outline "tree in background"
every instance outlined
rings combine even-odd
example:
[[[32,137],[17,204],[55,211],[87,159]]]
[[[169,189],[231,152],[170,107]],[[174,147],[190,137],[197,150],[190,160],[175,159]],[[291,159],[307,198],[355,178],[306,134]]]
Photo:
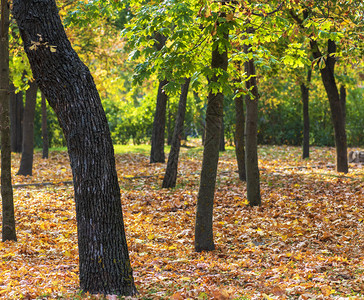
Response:
[[[314,59],[313,64],[319,67],[321,77],[329,101],[335,137],[336,155],[336,168],[338,172],[348,173],[347,150],[347,139],[345,125],[344,111],[335,77],[335,65],[342,59],[349,61],[353,59],[361,50],[354,44],[360,41],[360,35],[358,34],[359,24],[362,17],[363,3],[336,1],[324,3],[321,1],[311,1],[306,4],[302,3],[289,9],[289,14],[296,24],[297,31],[307,39]]]
[[[31,176],[33,167],[34,143],[34,127],[35,111],[37,96],[38,87],[35,81],[31,81],[33,82],[29,82],[29,87],[25,94],[25,105],[22,123],[23,132],[22,135],[22,152],[19,170],[18,169],[17,175]]]
[[[256,74],[253,57],[245,62],[245,71],[248,79],[246,82],[246,89],[251,92],[245,96],[246,110],[245,132],[246,136],[245,143],[245,165],[246,171],[247,193],[247,198],[250,206],[257,206],[261,205],[260,182],[257,147],[258,105],[259,96],[256,78]],[[244,49],[245,55],[251,53],[251,45],[245,45]],[[250,27],[246,30],[248,35],[255,35],[255,30]]]
[[[11,126],[10,124],[11,136],[11,148],[12,152],[21,153],[22,151],[22,122],[24,110],[23,97],[23,91],[16,92],[15,87],[12,83],[11,87],[10,102],[10,120]]]
[[[1,11],[0,34],[0,104],[1,154],[1,185],[2,207],[2,241],[10,240],[15,241],[17,240],[16,234],[14,210],[13,194],[11,178],[11,149],[10,130],[9,107],[9,97],[10,93],[9,78],[9,5],[7,0],[1,0]]]
[[[34,0],[21,1],[17,0],[13,2],[13,10],[33,73],[39,87],[56,113],[66,139],[73,175],[78,235],[80,287],[84,292],[121,295],[130,296],[136,293],[125,236],[120,198],[120,193],[115,166],[114,152],[108,125],[98,92],[88,68],[81,61],[69,42],[63,28],[55,2],[51,0],[38,1]]]
[[[171,146],[166,169],[165,174],[163,179],[162,188],[170,188],[175,187],[177,178],[178,162],[182,136],[183,134],[183,127],[185,116],[187,97],[190,82],[190,78],[186,78],[184,83],[181,88],[181,93],[178,108],[174,131],[172,139]]]
[[[309,110],[309,92],[310,88],[309,87],[311,80],[312,75],[312,71],[310,68],[307,72],[307,79],[305,82],[301,82],[300,86],[302,103],[303,111],[302,109],[303,115],[303,142],[302,146],[303,150],[302,157],[303,159],[308,158],[309,158],[309,149],[310,141],[309,137],[310,131]]]
[[[156,106],[154,117],[153,128],[151,142],[151,147],[150,162],[154,163],[160,162],[165,163],[165,155],[164,151],[165,137],[166,113],[166,109],[168,100],[168,96],[165,92],[164,87],[168,84],[168,80],[163,79],[159,81],[157,97]],[[155,45],[156,51],[160,51],[165,45],[166,37],[158,32],[153,35],[156,41]]]
[[[240,95],[235,98],[235,113],[236,117],[235,130],[235,151],[237,160],[238,168],[239,179],[242,181],[246,181],[246,175],[245,152],[245,125],[244,102],[244,95]]]
[[[47,115],[47,110],[46,99],[43,93],[41,94],[41,98],[42,118],[42,147],[43,151],[42,152],[42,158],[46,159],[49,155],[49,138],[48,134]]]

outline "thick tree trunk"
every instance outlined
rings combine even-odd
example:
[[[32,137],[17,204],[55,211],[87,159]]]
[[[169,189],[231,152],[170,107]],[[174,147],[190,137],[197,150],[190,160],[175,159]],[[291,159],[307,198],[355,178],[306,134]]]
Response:
[[[244,102],[243,96],[239,96],[235,98],[236,125],[235,132],[235,149],[238,166],[239,179],[242,181],[246,181],[245,155],[245,139],[244,135],[245,127]]]
[[[0,42],[0,118],[1,150],[1,186],[2,208],[2,241],[10,240],[17,241],[16,234],[14,210],[13,195],[11,176],[11,150],[10,131],[9,108],[9,95],[10,93],[9,78],[9,11],[8,2],[5,0],[1,0]]]
[[[218,163],[220,138],[223,113],[223,105],[224,95],[219,92],[215,94],[210,90],[208,97],[208,101],[206,113],[206,126],[204,147],[202,167],[197,204],[195,231],[195,250],[199,252],[202,251],[209,251],[214,250],[213,233],[213,205]],[[212,52],[211,68],[216,71],[218,69],[227,70],[228,62],[228,58],[227,49],[220,54],[217,46]],[[211,82],[217,83],[220,75],[212,75]],[[224,39],[228,39],[227,33]]]
[[[24,107],[23,100],[23,92],[15,93],[15,89],[14,85],[11,86],[10,103],[10,119],[11,127],[10,125],[11,133],[11,148],[12,152],[21,153],[22,151],[22,124]]]
[[[177,177],[178,161],[183,130],[183,126],[184,122],[186,108],[187,96],[190,82],[190,78],[187,78],[182,86],[178,109],[177,114],[176,122],[171,144],[171,148],[168,159],[167,166],[165,174],[162,185],[162,188],[170,188],[175,187]]]
[[[336,45],[334,41],[328,39],[328,54],[325,60],[325,67],[320,70],[321,76],[329,101],[330,105],[331,113],[335,135],[336,155],[336,168],[338,172],[348,173],[347,148],[347,140],[345,126],[345,119],[343,111],[339,93],[336,83],[334,75],[334,69],[336,60],[335,56],[329,55],[336,52]],[[319,58],[322,56],[320,51],[318,47],[317,41],[311,40],[310,43],[314,58]]]
[[[23,130],[22,153],[20,167],[17,175],[31,176],[32,174],[33,163],[34,143],[34,128],[35,108],[36,104],[37,92],[38,88],[36,82],[29,82],[29,88],[26,92],[26,96],[24,113],[23,120]]]
[[[166,106],[168,99],[168,97],[163,90],[163,87],[169,82],[166,80],[162,80],[159,84],[157,98],[156,110],[155,112],[153,126],[151,145],[150,163],[165,162],[164,144],[165,140],[165,134],[166,112]]]
[[[309,117],[309,84],[311,80],[311,78],[312,72],[310,68],[308,71],[306,83],[301,83],[301,97],[303,105],[303,152],[302,157],[303,159],[308,158],[309,158],[309,132],[310,128]]]
[[[340,88],[340,99],[342,110],[344,122],[344,125],[346,125],[346,89],[344,85],[341,85]]]
[[[43,93],[41,95],[42,119],[42,139],[43,145],[42,158],[44,159],[48,158],[49,152],[49,138],[48,134],[47,117],[47,110],[46,99]]]
[[[222,117],[222,123],[221,127],[220,140],[219,151],[224,152],[225,150],[225,143],[224,128],[224,120]]]
[[[256,80],[255,68],[253,58],[245,63],[245,67],[248,78],[251,77],[246,83],[247,89],[251,91],[253,98],[248,95],[246,97],[246,125],[245,129],[246,137],[246,145],[245,154],[247,190],[247,198],[250,206],[259,206],[261,203],[260,184],[257,149],[257,134],[258,112],[258,103],[259,95]],[[250,51],[246,45],[244,50],[246,53]]]
[[[60,125],[63,130],[67,143],[73,176],[78,234],[80,287],[85,292],[107,294],[132,295],[136,294],[128,252],[123,222],[120,194],[116,170],[113,146],[108,125],[98,92],[88,68],[81,61],[68,40],[61,22],[55,2],[51,0],[13,0],[14,13],[31,67],[39,87],[56,113]],[[40,42],[39,46],[35,49],[30,47],[35,42]]]

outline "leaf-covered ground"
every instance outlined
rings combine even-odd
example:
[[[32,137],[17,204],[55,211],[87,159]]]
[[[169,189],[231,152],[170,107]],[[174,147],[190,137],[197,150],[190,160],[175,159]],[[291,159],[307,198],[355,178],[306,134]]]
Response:
[[[201,149],[183,149],[179,170],[178,187],[172,190],[160,189],[165,164],[149,164],[149,158],[141,154],[124,154],[116,156],[128,244],[136,283],[139,293],[137,299],[364,299],[364,168],[360,165],[350,164],[350,173],[344,176],[334,172],[335,157],[333,148],[312,148],[310,160],[301,160],[299,147],[263,147],[259,149],[261,177],[262,206],[258,208],[249,208],[245,197],[246,185],[238,181],[237,167],[233,149],[221,154],[214,210],[214,227],[216,250],[210,253],[195,253],[193,249],[194,218],[201,162]],[[52,152],[48,160],[42,160],[39,152],[35,156],[34,174],[30,179],[14,175],[14,189],[18,242],[0,243],[0,299],[81,299],[78,289],[78,260],[77,237],[72,185],[59,183],[72,180],[67,154],[63,152]],[[13,174],[18,170],[19,155],[13,155]],[[55,184],[29,186],[24,184],[46,182]]]

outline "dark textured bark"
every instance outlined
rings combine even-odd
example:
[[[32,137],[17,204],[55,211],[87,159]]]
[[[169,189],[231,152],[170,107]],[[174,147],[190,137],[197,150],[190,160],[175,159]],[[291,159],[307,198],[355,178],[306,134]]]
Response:
[[[246,137],[246,143],[245,154],[247,190],[247,198],[250,206],[259,206],[261,203],[260,184],[257,149],[257,134],[258,112],[258,105],[259,95],[256,80],[256,73],[253,58],[245,63],[245,68],[247,75],[250,79],[246,83],[247,90],[251,90],[253,98],[248,95],[246,97],[246,125],[245,129]],[[245,45],[244,50],[246,53],[251,50]]]
[[[23,122],[23,131],[22,152],[19,170],[17,175],[31,176],[32,174],[33,163],[34,143],[34,126],[35,110],[37,94],[38,89],[37,85],[35,81],[29,83],[29,87],[26,93],[25,107],[24,111]]]
[[[301,83],[301,97],[303,105],[303,152],[302,157],[303,159],[308,158],[309,158],[309,133],[310,129],[309,116],[309,84],[311,80],[312,71],[309,68],[307,76],[307,80],[305,83]]]
[[[225,143],[224,128],[224,120],[222,117],[221,131],[220,136],[220,140],[219,151],[224,152],[225,150]]]
[[[9,108],[9,95],[10,93],[9,78],[9,11],[8,2],[5,0],[1,0],[1,4],[0,47],[0,122],[1,144],[1,186],[2,208],[2,241],[10,240],[17,241],[16,234],[14,210],[13,194],[11,178],[11,150],[10,131]]]
[[[331,113],[335,135],[336,155],[336,168],[338,172],[348,173],[347,148],[347,139],[346,135],[344,115],[341,102],[339,92],[336,83],[334,75],[334,69],[336,60],[335,56],[329,56],[336,52],[336,45],[334,41],[328,39],[328,55],[325,60],[325,67],[320,70],[321,76],[329,101],[330,105]],[[311,40],[310,42],[311,48],[314,58],[320,58],[322,55],[318,47],[317,41]]]
[[[238,96],[235,100],[236,123],[235,134],[235,149],[238,166],[239,179],[242,181],[246,181],[245,155],[245,132],[244,134],[245,129],[245,125],[244,104],[244,100],[243,96]]]
[[[163,87],[169,82],[166,80],[162,80],[159,84],[157,98],[156,109],[154,117],[152,136],[151,144],[151,148],[150,163],[165,162],[164,144],[165,136],[166,111],[166,106],[168,99],[168,97],[163,90]]]
[[[41,98],[42,116],[42,138],[43,146],[42,157],[43,159],[48,158],[49,152],[49,138],[48,134],[47,117],[47,110],[46,99],[43,93],[42,94]]]
[[[178,109],[177,114],[176,122],[172,139],[170,152],[169,155],[166,170],[162,184],[162,188],[170,188],[175,187],[176,183],[177,176],[178,162],[179,155],[181,142],[183,131],[183,127],[185,116],[187,97],[190,82],[190,78],[187,78],[182,86]]]
[[[169,82],[166,80],[161,80],[159,83],[157,96],[156,107],[154,118],[152,133],[151,146],[150,163],[156,163],[160,162],[164,163],[165,161],[164,145],[165,141],[165,135],[166,113],[166,106],[168,101],[168,97],[163,90],[163,87]],[[160,51],[165,44],[166,40],[165,36],[157,32],[153,35],[156,41],[155,47],[156,51]]]
[[[22,152],[22,124],[24,107],[23,100],[23,92],[15,93],[15,88],[12,84],[11,88],[10,101],[10,119],[11,127],[10,125],[11,133],[11,151],[18,153]]]
[[[213,207],[217,170],[219,154],[219,149],[223,112],[223,105],[224,95],[221,93],[214,94],[211,90],[208,96],[208,101],[206,113],[206,124],[203,157],[202,168],[200,180],[200,184],[197,202],[196,220],[195,229],[195,250],[199,252],[202,251],[209,251],[214,250],[213,233],[212,223],[213,219]],[[228,58],[227,49],[220,54],[218,49],[213,49],[212,54],[211,69],[218,69],[227,70],[228,62]],[[219,75],[214,75],[210,80],[218,83]],[[228,35],[224,37],[227,39]]]
[[[132,295],[136,293],[128,252],[123,222],[120,193],[115,165],[114,151],[107,121],[95,84],[89,70],[81,61],[68,40],[61,22],[55,2],[51,0],[13,0],[14,13],[31,67],[39,87],[56,113],[60,125],[66,138],[73,176],[78,236],[80,288],[85,292],[107,294]],[[43,44],[39,45],[36,49],[29,49],[33,41],[38,41],[41,34]],[[49,45],[56,47],[56,52],[50,51]]]

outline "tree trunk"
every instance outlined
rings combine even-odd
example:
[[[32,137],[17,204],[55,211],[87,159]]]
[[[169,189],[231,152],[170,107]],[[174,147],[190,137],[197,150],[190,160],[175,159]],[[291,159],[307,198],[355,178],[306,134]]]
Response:
[[[167,145],[171,145],[173,136],[172,127],[172,114],[170,102],[169,100],[167,104],[168,108],[168,114],[167,131]]]
[[[175,187],[177,177],[178,161],[183,130],[183,126],[184,122],[186,108],[187,96],[190,82],[190,78],[187,78],[182,86],[175,126],[171,144],[171,149],[169,155],[165,174],[162,185],[162,188],[170,188]]]
[[[161,80],[159,83],[158,90],[156,108],[153,125],[152,133],[151,146],[150,163],[156,163],[160,162],[164,163],[165,161],[164,145],[165,141],[165,135],[166,113],[166,108],[168,100],[168,96],[164,93],[163,87],[169,82],[166,80]],[[165,44],[166,40],[165,36],[155,31],[154,36],[155,40],[157,41],[155,45],[156,51],[160,51]]]
[[[223,105],[224,95],[219,92],[215,94],[210,90],[208,97],[208,101],[206,113],[206,123],[204,147],[202,167],[197,204],[195,231],[195,250],[199,252],[202,251],[209,251],[214,250],[213,233],[212,223],[213,219],[213,205],[218,163],[220,138],[223,113]],[[216,71],[219,69],[227,71],[228,63],[228,56],[226,47],[222,53],[219,53],[219,47],[215,47],[212,51],[211,69]],[[211,83],[217,83],[221,75],[213,75],[211,79]],[[228,40],[228,34],[225,34],[225,39]]]
[[[47,117],[47,112],[46,99],[43,93],[41,95],[42,119],[42,137],[43,147],[42,158],[44,159],[48,158],[49,152],[49,138],[48,134]]]
[[[246,143],[245,156],[246,170],[247,192],[247,198],[250,206],[259,206],[261,203],[260,184],[259,173],[257,149],[257,134],[258,112],[258,103],[259,95],[256,80],[255,68],[253,58],[245,63],[246,74],[249,79],[246,83],[247,89],[251,91],[253,98],[246,94],[246,126],[245,130],[246,134]],[[243,50],[247,53],[250,51],[246,45]]]
[[[12,152],[21,153],[22,151],[22,124],[24,107],[23,102],[23,92],[15,93],[15,89],[14,85],[11,86],[10,103],[10,119],[11,127],[10,125],[11,135],[11,148]]]
[[[9,11],[8,2],[5,0],[1,0],[1,6],[0,49],[0,110],[1,156],[1,186],[2,208],[2,241],[10,240],[15,241],[17,240],[16,234],[14,210],[13,195],[11,176],[11,150],[10,131],[9,108],[9,96],[10,92],[9,79]]]
[[[346,125],[346,89],[344,85],[341,85],[340,88],[340,100],[342,109],[344,126]]]
[[[168,97],[163,90],[163,87],[169,82],[166,80],[162,80],[159,84],[158,91],[156,109],[154,117],[152,136],[151,144],[151,148],[150,163],[165,162],[164,144],[165,136],[166,109],[166,105],[168,100]]]
[[[222,117],[221,131],[220,136],[220,140],[219,151],[224,152],[225,150],[225,144],[224,129],[224,120]]]
[[[245,144],[244,130],[245,124],[244,105],[244,101],[243,96],[238,96],[235,100],[236,123],[235,134],[235,149],[238,166],[239,179],[242,181],[246,181],[245,155],[245,148],[244,144]]]
[[[331,113],[335,135],[336,155],[336,168],[338,172],[348,173],[347,148],[347,139],[346,135],[344,115],[341,102],[339,92],[336,83],[334,75],[334,69],[336,60],[335,56],[329,55],[336,52],[336,45],[334,41],[328,39],[328,54],[325,60],[325,67],[320,70],[321,76],[329,101],[330,105]],[[318,58],[323,57],[318,47],[317,41],[311,40],[310,43],[314,58]]]
[[[34,145],[34,128],[35,108],[36,104],[37,92],[38,88],[36,82],[29,82],[29,88],[26,92],[26,96],[24,113],[23,120],[23,132],[22,153],[19,171],[18,171],[17,175],[32,176],[33,161]]]
[[[85,292],[105,294],[132,295],[136,294],[125,236],[119,187],[115,165],[114,151],[106,116],[102,106],[100,98],[89,70],[81,61],[68,40],[61,22],[55,2],[51,0],[13,0],[14,13],[24,45],[33,73],[41,90],[54,110],[66,138],[73,176],[78,236],[80,288]],[[40,42],[39,46],[35,49],[30,47],[35,42]]]
[[[301,95],[303,106],[303,152],[302,157],[303,159],[308,158],[309,158],[309,131],[310,127],[309,120],[309,86],[311,79],[312,72],[309,68],[307,75],[307,79],[306,83],[301,83]]]

